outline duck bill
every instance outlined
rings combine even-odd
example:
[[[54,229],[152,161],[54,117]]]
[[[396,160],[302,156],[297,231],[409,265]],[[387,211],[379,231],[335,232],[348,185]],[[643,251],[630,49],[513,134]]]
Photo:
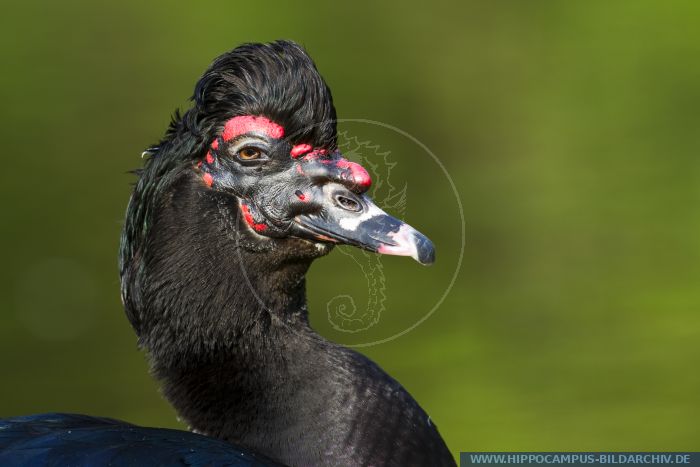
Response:
[[[385,212],[378,207],[366,196],[358,196],[358,200],[361,206],[361,211],[351,212],[332,206],[315,213],[297,216],[294,221],[297,236],[317,241],[351,245],[370,251],[389,255],[410,256],[422,265],[431,265],[435,259],[435,251],[432,242],[425,236],[409,225]]]

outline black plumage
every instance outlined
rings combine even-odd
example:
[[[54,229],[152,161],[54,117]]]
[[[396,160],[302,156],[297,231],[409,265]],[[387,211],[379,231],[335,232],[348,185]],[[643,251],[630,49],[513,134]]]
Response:
[[[44,414],[0,420],[0,465],[5,466],[50,467],[95,466],[132,466],[136,467],[148,465],[206,467],[283,467],[283,465],[241,448],[232,449],[231,445],[224,441],[180,430],[140,427],[112,419],[71,414]]]
[[[132,194],[121,239],[120,260],[122,296],[126,312],[165,395],[192,430],[207,436],[182,441],[193,444],[197,452],[218,451],[224,439],[234,455],[239,448],[289,466],[344,465],[431,466],[456,465],[430,418],[401,385],[363,355],[325,340],[310,328],[306,307],[305,275],[313,260],[328,253],[339,241],[382,252],[382,245],[401,246],[422,262],[432,262],[432,245],[420,234],[382,212],[376,213],[361,175],[337,154],[335,112],[329,90],[305,50],[290,41],[241,46],[215,60],[196,86],[192,109],[174,118],[163,140],[148,150],[148,158]],[[55,415],[9,423],[15,433],[31,432],[32,420],[45,428],[45,445],[68,452],[76,445],[65,435],[66,426],[84,426],[92,443],[138,432],[146,442],[156,453],[177,442],[177,432],[143,428],[99,419]],[[229,141],[221,137],[229,120],[239,116],[264,117],[284,129],[284,139],[246,133]],[[301,145],[320,149],[320,162],[312,157],[303,163],[288,155]],[[358,216],[365,211],[349,231],[337,226],[336,216]],[[10,457],[18,439],[4,438],[0,427],[0,445]],[[241,138],[253,141],[244,154],[236,144]],[[306,193],[312,202],[302,202],[287,193]],[[248,160],[252,146],[258,160]]]

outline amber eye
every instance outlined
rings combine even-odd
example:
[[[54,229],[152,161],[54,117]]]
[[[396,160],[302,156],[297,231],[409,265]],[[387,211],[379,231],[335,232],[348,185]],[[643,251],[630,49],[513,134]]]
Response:
[[[238,151],[237,156],[242,160],[250,160],[259,159],[262,155],[262,151],[256,148],[252,147],[247,147]]]

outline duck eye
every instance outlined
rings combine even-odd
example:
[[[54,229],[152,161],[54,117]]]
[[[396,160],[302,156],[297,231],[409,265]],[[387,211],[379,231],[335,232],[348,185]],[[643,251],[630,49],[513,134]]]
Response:
[[[258,159],[262,157],[262,150],[252,147],[247,147],[238,151],[237,156],[242,160],[253,160]]]

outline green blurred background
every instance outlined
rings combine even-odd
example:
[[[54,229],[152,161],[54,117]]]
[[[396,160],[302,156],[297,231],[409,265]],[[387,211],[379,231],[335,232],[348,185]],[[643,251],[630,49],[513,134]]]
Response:
[[[433,315],[404,336],[361,349],[400,381],[430,413],[452,450],[694,450],[700,449],[700,214],[700,6],[697,2],[607,1],[510,1],[354,3],[146,2],[32,1],[4,2],[0,28],[3,71],[0,75],[2,145],[4,151],[0,336],[1,363],[0,416],[61,410],[111,416],[146,425],[179,427],[175,414],[158,392],[119,303],[116,258],[119,231],[133,178],[125,172],[140,165],[140,151],[160,138],[174,109],[185,105],[197,78],[214,57],[242,42],[291,38],[306,46],[331,86],[340,118],[371,119],[394,126],[420,140],[438,157],[457,186],[467,224],[464,260],[454,287]],[[392,180],[408,189],[404,217],[436,241],[439,263],[426,269],[405,258],[381,258],[386,306],[376,326],[351,334],[332,328],[325,305],[336,294],[350,294],[364,307],[368,281],[351,257],[337,252],[313,266],[308,284],[313,325],[330,339],[352,345],[386,339],[418,322],[440,298],[459,262],[461,234],[459,205],[445,175],[421,147],[402,135],[377,125],[346,123],[340,128],[373,148],[361,156],[387,151],[396,165]]]

